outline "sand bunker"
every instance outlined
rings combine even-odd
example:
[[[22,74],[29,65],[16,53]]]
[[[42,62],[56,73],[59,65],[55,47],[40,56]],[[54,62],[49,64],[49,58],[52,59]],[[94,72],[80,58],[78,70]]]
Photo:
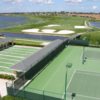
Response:
[[[87,26],[74,26],[75,29],[82,29],[89,28]]]
[[[55,24],[51,24],[44,27],[55,27],[60,26],[62,25]]]
[[[57,34],[72,34],[76,32],[69,30],[59,30],[61,31],[57,32]]]
[[[38,33],[51,34],[57,34],[55,35],[59,34],[58,35],[71,34],[76,33],[74,31],[68,30],[61,30],[57,32],[55,31],[57,30],[51,29],[42,29],[40,32],[39,29],[25,29],[27,30],[22,30],[22,32],[31,33]]]
[[[57,30],[49,29],[45,29],[41,30],[43,33],[53,33]]]
[[[26,30],[22,30],[22,32],[39,32],[39,29],[24,29]]]

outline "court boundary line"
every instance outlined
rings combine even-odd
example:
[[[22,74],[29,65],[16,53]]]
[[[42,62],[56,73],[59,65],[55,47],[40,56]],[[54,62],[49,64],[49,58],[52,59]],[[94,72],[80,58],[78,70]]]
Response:
[[[17,50],[17,49],[11,49],[11,50],[8,50],[4,52],[12,52],[13,50],[14,52],[21,52],[22,53],[22,52],[28,52],[28,53],[32,53],[33,51],[29,51],[29,50],[21,50],[19,49]],[[35,51],[37,51],[35,50]],[[18,50],[19,50],[19,51]]]
[[[9,67],[1,66],[0,67],[1,68],[7,69],[13,71],[15,71]],[[2,71],[3,72],[8,72],[6,71]],[[0,72],[1,72],[1,71],[0,71]]]
[[[69,82],[68,83],[66,90],[67,91],[70,84],[76,72],[76,71],[75,69],[71,77]],[[65,94],[65,91],[64,94],[62,97],[62,100]],[[66,95],[67,95],[67,94],[66,93]]]
[[[17,61],[21,61],[17,59],[11,59],[3,58],[4,57],[0,58],[0,60],[4,60],[15,61],[13,60]]]
[[[14,45],[15,49],[16,47],[20,48],[22,47],[25,48],[32,48],[35,49],[33,48],[37,49],[41,49],[41,47],[30,46],[26,46]]]
[[[79,70],[77,68],[76,73],[89,74],[87,75],[95,74],[93,75],[99,74],[98,77],[100,74],[100,73],[95,71],[91,71]]]
[[[52,79],[61,68],[60,66],[56,71],[51,77],[50,79],[43,88],[43,92],[47,86]],[[54,92],[50,91],[46,91],[49,92],[50,92],[54,93]],[[56,94],[61,94],[59,93],[55,93]],[[63,93],[62,94],[63,96]],[[62,98],[62,97],[61,96],[61,98]]]
[[[100,100],[100,98],[90,96],[84,95],[77,93],[76,94],[76,98],[78,94],[79,97],[83,97],[92,99],[96,99]],[[73,94],[69,92],[65,95],[69,94]]]
[[[57,72],[59,68],[60,70],[61,68],[61,67],[59,67],[56,71]],[[43,92],[44,90],[46,86],[44,86],[43,88]],[[69,53],[67,57],[71,57],[70,56],[70,55]],[[54,76],[54,74],[57,74],[55,73],[51,76]],[[45,85],[48,85],[49,81],[48,83]],[[65,59],[67,60],[69,58]],[[68,51],[68,46],[67,49]],[[61,62],[60,66],[61,64],[62,64]],[[71,52],[71,54],[72,54],[72,53]],[[52,78],[51,77],[51,79],[52,79]]]
[[[80,57],[81,62],[83,62],[83,61],[84,57],[83,59],[84,55],[84,48],[86,47],[82,47],[82,51]]]
[[[16,58],[26,58],[24,57],[14,56],[8,55],[0,54],[0,55],[5,56]]]
[[[34,50],[38,50],[36,48],[13,47],[6,50],[12,50],[13,49],[13,50],[21,49],[21,50],[29,50],[29,51],[32,51],[32,49]],[[30,50],[31,49],[31,50]]]
[[[0,68],[4,68],[9,69],[9,67],[4,66],[0,66]]]
[[[28,55],[29,53],[25,54],[19,53],[20,52],[16,52],[12,51],[14,52],[9,52],[9,54],[16,54],[14,55],[18,54],[24,56]],[[8,52],[2,52],[4,53],[0,53],[1,54],[5,53],[3,54],[6,55],[7,55]],[[23,53],[25,53],[24,51]],[[31,54],[32,53],[30,53],[30,54]]]
[[[5,63],[5,61],[1,61],[0,63],[8,64],[12,64],[14,63],[10,62]]]
[[[29,51],[27,52],[33,52],[33,50],[27,50],[23,49],[25,50],[20,49],[22,50],[13,48],[12,49],[2,50],[5,52],[11,51],[23,52],[23,51],[25,52]],[[35,49],[34,51],[36,51]],[[19,50],[20,51],[18,51],[18,50]]]
[[[85,55],[87,58],[87,60],[100,60],[100,59],[96,58],[93,58],[86,56],[89,51],[94,52],[99,52],[100,55],[100,50],[92,50],[86,47],[85,48],[84,53],[85,51]]]
[[[98,59],[94,58],[87,57],[87,59],[85,60],[89,61],[87,60],[94,61],[100,61],[100,59],[96,58]]]
[[[71,77],[69,82],[68,83],[66,90],[68,90],[68,88],[76,72],[76,71],[75,69]]]

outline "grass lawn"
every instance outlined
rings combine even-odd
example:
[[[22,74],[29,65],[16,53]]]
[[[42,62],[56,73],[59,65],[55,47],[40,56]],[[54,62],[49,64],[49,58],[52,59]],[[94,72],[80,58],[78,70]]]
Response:
[[[93,29],[95,30],[90,31],[92,30],[87,31],[85,35],[84,33],[81,37],[81,39],[85,39],[84,38],[89,41],[90,44],[100,46],[100,29]]]
[[[14,40],[14,42],[16,45],[37,46],[37,47],[43,47],[43,45],[42,45],[45,42],[41,40],[32,40],[32,39],[18,39],[18,38],[13,39]],[[45,41],[46,42],[46,41]]]
[[[54,27],[51,29],[56,29],[57,31],[61,30],[65,30],[65,29],[69,30],[73,30],[77,31],[79,29],[75,30],[74,27],[76,25],[84,25],[84,22],[89,20],[89,18],[76,17],[66,16],[36,16],[29,14],[25,14],[27,15],[19,15],[20,16],[26,16],[24,17],[28,19],[28,21],[27,22],[21,25],[21,24],[11,28],[1,29],[0,28],[0,32],[17,32],[18,33],[19,32],[20,34],[21,30],[31,28],[39,28],[40,30],[46,28],[44,26],[51,24],[58,24],[61,26]],[[83,31],[84,30],[79,30],[79,32]],[[19,16],[17,15],[15,15],[15,16]]]

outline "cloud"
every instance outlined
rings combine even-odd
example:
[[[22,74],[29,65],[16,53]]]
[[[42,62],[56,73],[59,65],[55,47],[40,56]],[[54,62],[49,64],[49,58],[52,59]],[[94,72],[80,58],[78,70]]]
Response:
[[[76,3],[80,3],[84,0],[65,0],[66,3],[71,3],[72,4]]]
[[[41,4],[53,4],[54,3],[53,0],[28,0],[31,2]]]
[[[37,3],[38,4],[53,4],[54,3],[53,0],[27,0],[27,2]],[[4,2],[13,3],[17,3],[26,2],[25,0],[4,0]]]
[[[20,3],[24,0],[4,0],[4,2],[13,3]]]
[[[97,6],[93,5],[95,6],[92,6],[93,11],[94,10],[97,9]]]

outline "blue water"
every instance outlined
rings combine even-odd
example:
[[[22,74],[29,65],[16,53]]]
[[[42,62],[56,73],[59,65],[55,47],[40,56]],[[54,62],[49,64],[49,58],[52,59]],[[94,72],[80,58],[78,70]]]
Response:
[[[53,36],[43,35],[33,35],[29,34],[17,33],[19,34],[15,33],[2,33],[5,35],[3,36],[15,38],[20,38],[33,39],[43,40],[52,41],[57,39],[61,39],[62,40],[66,39],[66,37],[57,36]]]
[[[90,26],[97,27],[95,28],[100,28],[100,22],[90,22]]]
[[[27,20],[27,18],[20,16],[0,16],[0,28],[6,28],[15,26],[20,24],[24,24]]]

